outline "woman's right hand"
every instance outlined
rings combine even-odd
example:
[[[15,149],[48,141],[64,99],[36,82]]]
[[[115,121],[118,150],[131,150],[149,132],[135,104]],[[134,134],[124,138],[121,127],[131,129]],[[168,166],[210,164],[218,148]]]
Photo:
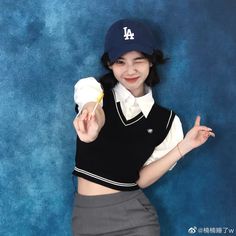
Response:
[[[97,137],[99,133],[105,122],[105,115],[103,110],[101,106],[99,104],[97,107],[93,115],[92,112],[96,104],[96,102],[89,102],[84,106],[82,111],[81,114],[74,119],[73,124],[77,133],[77,134],[81,141],[88,143],[94,141]]]

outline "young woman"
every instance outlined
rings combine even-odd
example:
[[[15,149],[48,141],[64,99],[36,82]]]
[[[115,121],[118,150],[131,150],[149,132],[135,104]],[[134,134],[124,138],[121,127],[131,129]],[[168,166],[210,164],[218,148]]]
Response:
[[[200,117],[196,118],[194,127],[188,132],[184,138],[181,123],[177,115],[172,111],[158,105],[154,101],[151,88],[160,81],[155,67],[165,62],[163,55],[156,47],[154,38],[150,30],[143,24],[135,20],[124,19],[114,23],[109,29],[106,35],[104,55],[102,57],[102,62],[109,72],[98,81],[91,77],[79,80],[75,86],[75,100],[78,110],[78,114],[74,121],[74,126],[78,135],[77,140],[76,163],[73,174],[78,176],[78,190],[75,197],[72,221],[73,229],[73,235],[83,235],[132,236],[160,236],[160,228],[157,214],[154,208],[141,190],[151,185],[175,165],[177,161],[190,151],[206,142],[209,137],[215,135],[210,128],[200,125]]]

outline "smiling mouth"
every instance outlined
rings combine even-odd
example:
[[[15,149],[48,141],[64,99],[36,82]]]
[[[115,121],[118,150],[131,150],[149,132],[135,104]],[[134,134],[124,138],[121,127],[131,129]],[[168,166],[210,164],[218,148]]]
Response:
[[[133,78],[125,78],[125,79],[127,82],[132,83],[136,82],[139,78],[140,77],[137,77]]]

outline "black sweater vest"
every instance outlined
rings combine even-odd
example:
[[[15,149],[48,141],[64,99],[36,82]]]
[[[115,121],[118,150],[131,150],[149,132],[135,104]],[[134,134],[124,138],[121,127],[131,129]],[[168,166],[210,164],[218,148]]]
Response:
[[[164,140],[168,133],[172,124],[175,115],[174,112],[168,110],[160,106],[155,103],[146,119],[142,113],[139,114],[131,120],[126,120],[123,114],[119,103],[116,103],[112,91],[105,91],[105,95],[103,101],[103,107],[105,114],[105,125],[101,130],[96,140],[90,143],[82,142],[77,136],[76,165],[73,172],[74,175],[79,176],[91,181],[113,189],[124,191],[130,190],[134,190],[139,188],[136,182],[139,177],[139,171],[153,152],[156,146],[160,144]]]

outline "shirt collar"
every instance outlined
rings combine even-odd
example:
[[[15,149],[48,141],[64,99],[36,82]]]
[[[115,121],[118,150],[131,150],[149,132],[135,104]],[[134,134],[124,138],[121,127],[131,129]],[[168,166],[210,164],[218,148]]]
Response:
[[[147,118],[148,115],[154,103],[154,101],[151,88],[147,86],[146,85],[145,90],[146,94],[144,96],[140,97],[134,97],[121,83],[117,83],[113,90],[114,90],[116,97],[116,102],[125,102],[129,100],[129,104],[137,104],[145,117]]]

